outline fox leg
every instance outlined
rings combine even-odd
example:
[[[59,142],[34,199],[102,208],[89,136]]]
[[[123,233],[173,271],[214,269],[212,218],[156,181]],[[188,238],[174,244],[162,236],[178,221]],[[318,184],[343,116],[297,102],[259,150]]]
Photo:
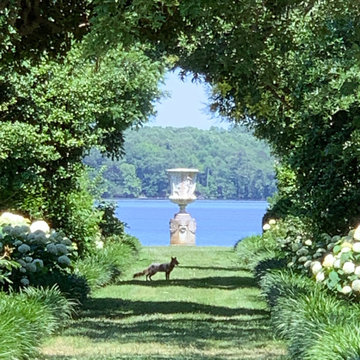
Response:
[[[169,280],[170,272],[166,272],[166,280]]]
[[[156,272],[152,272],[152,271],[148,273],[147,277],[151,282],[152,280],[151,276],[152,277]]]
[[[151,282],[152,280],[152,278],[150,278],[158,272],[158,270],[153,268],[150,272],[149,270],[149,278]]]

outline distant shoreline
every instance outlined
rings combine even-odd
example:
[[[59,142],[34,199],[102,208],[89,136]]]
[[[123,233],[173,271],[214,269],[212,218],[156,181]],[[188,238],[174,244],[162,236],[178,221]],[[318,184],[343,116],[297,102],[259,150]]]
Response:
[[[124,197],[126,198],[103,198],[100,200],[105,201],[125,201],[123,200],[132,201],[143,201],[141,200],[148,201],[157,201],[155,200],[164,201],[170,201],[167,197],[161,198],[150,198],[144,197],[134,198],[130,198]],[[199,198],[195,200],[196,202],[201,201],[217,201],[246,202],[267,202],[267,200],[265,199],[214,199],[207,199]]]

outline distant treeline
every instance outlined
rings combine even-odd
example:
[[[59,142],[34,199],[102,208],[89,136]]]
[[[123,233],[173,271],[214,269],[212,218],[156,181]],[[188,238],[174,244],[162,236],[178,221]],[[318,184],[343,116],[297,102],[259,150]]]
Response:
[[[101,156],[99,152],[95,150],[83,161],[93,169],[93,173],[98,174],[101,170],[105,185],[103,197],[113,198],[120,197],[137,197],[160,198],[168,196],[170,187],[166,169],[180,167],[188,167],[200,169],[197,180],[197,194],[198,198],[215,199],[265,199],[273,194],[276,189],[273,166],[274,162],[267,145],[257,140],[245,128],[236,128],[228,130],[213,127],[209,130],[202,130],[190,127],[184,128],[176,128],[144,127],[137,131],[133,130],[126,132],[125,149],[125,156],[118,162]]]

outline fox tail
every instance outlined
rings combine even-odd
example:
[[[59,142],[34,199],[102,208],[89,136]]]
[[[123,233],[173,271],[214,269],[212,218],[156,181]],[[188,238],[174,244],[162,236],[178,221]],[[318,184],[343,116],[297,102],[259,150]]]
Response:
[[[146,269],[141,272],[135,273],[133,276],[133,278],[136,278],[142,276],[146,274],[146,270],[148,269]]]

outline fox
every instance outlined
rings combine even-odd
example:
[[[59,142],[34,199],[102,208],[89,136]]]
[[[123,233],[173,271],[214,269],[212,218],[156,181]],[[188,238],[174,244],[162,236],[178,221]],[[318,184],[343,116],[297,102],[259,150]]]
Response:
[[[152,264],[146,269],[141,272],[135,273],[133,276],[133,278],[139,277],[145,275],[146,275],[146,281],[150,280],[151,281],[152,281],[151,277],[158,272],[165,272],[166,277],[166,281],[170,279],[170,274],[176,265],[180,265],[176,257],[171,257],[171,261],[168,263],[158,264],[160,263],[154,263]]]

